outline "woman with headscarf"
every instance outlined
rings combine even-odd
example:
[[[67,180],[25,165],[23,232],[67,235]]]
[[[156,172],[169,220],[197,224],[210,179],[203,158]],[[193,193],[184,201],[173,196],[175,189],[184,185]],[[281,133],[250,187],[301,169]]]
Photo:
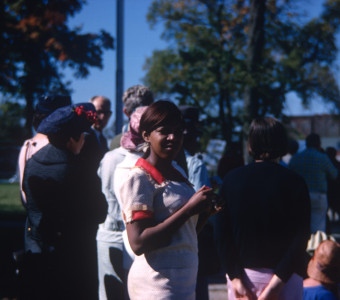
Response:
[[[119,200],[119,193],[116,189],[117,184],[121,185],[122,181],[127,178],[127,173],[120,170],[129,170],[134,164],[134,163],[143,153],[139,151],[138,145],[145,142],[139,134],[139,123],[142,115],[146,108],[143,106],[138,108],[131,114],[128,130],[121,137],[121,146],[106,153],[100,163],[98,170],[98,174],[101,180],[102,190],[108,204],[108,210],[105,222],[99,225],[96,238],[97,240],[98,258],[99,290],[99,296],[100,300],[113,299],[118,300],[124,298],[127,293],[126,288],[126,281],[127,273],[134,257],[125,238],[125,243],[123,243],[125,228],[122,216]],[[117,175],[117,168],[119,170]]]

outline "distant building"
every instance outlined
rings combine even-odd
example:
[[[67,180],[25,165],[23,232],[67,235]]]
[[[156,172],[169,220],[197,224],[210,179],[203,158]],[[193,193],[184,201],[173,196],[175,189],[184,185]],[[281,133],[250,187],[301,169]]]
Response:
[[[321,136],[322,147],[325,148],[332,146],[339,150],[340,150],[340,115],[321,114],[323,115],[301,116],[292,116],[288,118],[290,122],[288,126],[288,130],[293,137],[298,140],[303,141],[305,140],[306,136],[313,132]]]

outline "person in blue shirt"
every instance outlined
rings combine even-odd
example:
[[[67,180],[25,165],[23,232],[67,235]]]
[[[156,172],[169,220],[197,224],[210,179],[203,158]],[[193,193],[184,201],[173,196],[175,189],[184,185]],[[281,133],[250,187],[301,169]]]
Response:
[[[327,180],[329,179],[333,180],[338,176],[338,171],[326,154],[322,152],[320,136],[314,133],[312,133],[306,137],[306,149],[294,155],[289,163],[289,168],[293,170],[303,177],[308,187],[311,201],[311,233],[317,232],[318,230],[326,232],[326,220],[328,207],[327,194]]]
[[[319,245],[314,254],[313,258],[309,262],[307,270],[308,278],[305,279],[303,283],[304,289],[304,293],[303,300],[337,300],[339,296],[340,270],[340,244],[331,240],[325,240]]]

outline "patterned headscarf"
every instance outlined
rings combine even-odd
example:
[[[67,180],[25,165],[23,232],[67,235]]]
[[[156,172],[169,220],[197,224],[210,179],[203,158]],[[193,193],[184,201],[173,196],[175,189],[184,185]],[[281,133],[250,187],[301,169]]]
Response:
[[[123,148],[130,150],[137,150],[137,146],[143,143],[145,143],[144,142],[143,138],[139,135],[139,128],[141,117],[146,109],[147,107],[148,106],[137,107],[136,109],[132,114],[130,118],[129,126],[129,130],[123,134],[120,143]]]

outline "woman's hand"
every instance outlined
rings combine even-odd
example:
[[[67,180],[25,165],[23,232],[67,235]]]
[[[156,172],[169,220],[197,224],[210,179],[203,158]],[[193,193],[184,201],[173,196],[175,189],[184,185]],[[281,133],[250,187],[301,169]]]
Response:
[[[247,288],[244,284],[241,279],[237,278],[235,278],[231,281],[232,289],[232,290],[234,294],[237,299],[250,300],[255,300],[256,298],[256,297],[252,291]]]
[[[223,204],[224,204],[221,198],[219,198],[219,196],[212,191],[214,190],[208,187],[204,186],[202,188],[207,191],[213,192],[212,195],[211,204],[206,211],[203,212],[207,214],[207,217],[209,217],[219,212],[223,209]]]
[[[258,300],[277,300],[278,298],[278,296],[281,290],[284,285],[284,283],[278,276],[274,274],[271,280],[268,284],[266,288],[264,289],[258,298]]]
[[[191,216],[192,215],[199,214],[203,212],[209,212],[211,208],[213,205],[213,200],[215,196],[212,189],[205,186],[203,186],[191,197],[185,206],[188,210]]]

